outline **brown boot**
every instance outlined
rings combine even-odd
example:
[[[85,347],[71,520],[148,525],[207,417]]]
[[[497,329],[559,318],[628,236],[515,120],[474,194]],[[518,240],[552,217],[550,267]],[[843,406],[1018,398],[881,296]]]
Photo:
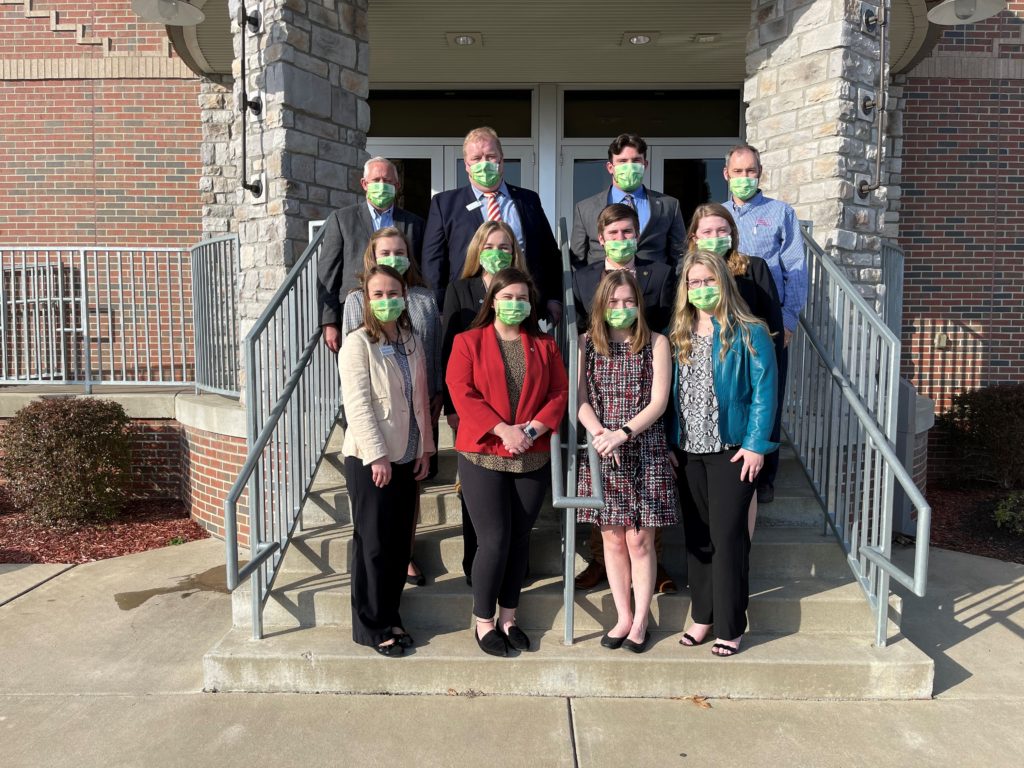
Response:
[[[678,588],[673,579],[659,562],[657,565],[657,570],[655,582],[655,593],[664,593],[668,594],[678,592]]]
[[[595,588],[606,580],[606,570],[604,564],[595,561],[590,563],[580,574],[575,577],[574,584],[577,589],[588,590]]]

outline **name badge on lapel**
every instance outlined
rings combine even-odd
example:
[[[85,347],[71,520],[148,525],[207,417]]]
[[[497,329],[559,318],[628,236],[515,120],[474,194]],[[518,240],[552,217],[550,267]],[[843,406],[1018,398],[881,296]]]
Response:
[[[395,353],[393,346],[389,344],[390,345],[381,345],[381,351],[383,356],[388,357],[393,356]]]
[[[478,200],[473,202],[466,205],[465,207],[467,211],[473,211],[478,209],[482,207],[482,202]]]

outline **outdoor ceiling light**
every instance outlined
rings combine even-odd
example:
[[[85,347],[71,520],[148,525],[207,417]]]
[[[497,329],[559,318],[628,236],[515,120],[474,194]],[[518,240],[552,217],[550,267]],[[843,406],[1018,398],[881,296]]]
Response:
[[[698,33],[694,35],[693,42],[700,44],[712,43],[718,40],[719,35],[716,33]]]
[[[459,35],[454,38],[455,44],[464,46],[469,45],[473,45],[476,41],[474,37],[470,35]]]
[[[1007,9],[1007,3],[1003,0],[944,0],[927,12],[927,19],[934,24],[951,26],[974,23],[991,17]]]
[[[469,47],[478,45],[483,46],[483,37],[481,33],[477,32],[449,32],[445,34],[447,44],[451,47]]]
[[[656,42],[660,35],[660,32],[644,31],[628,31],[623,34],[621,44],[628,44],[636,46],[641,46],[650,44]]]
[[[185,0],[132,0],[132,9],[141,19],[152,22],[161,23],[170,26],[195,26],[205,20],[205,14]]]

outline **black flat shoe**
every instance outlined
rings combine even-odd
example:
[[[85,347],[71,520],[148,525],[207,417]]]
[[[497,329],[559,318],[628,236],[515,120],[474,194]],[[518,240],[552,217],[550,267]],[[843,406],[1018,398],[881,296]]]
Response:
[[[481,650],[490,655],[503,657],[508,655],[508,647],[503,635],[495,629],[490,630],[481,638],[474,628],[473,633]]]
[[[396,643],[404,649],[408,649],[414,645],[414,641],[411,635],[406,632],[401,633],[393,633]]]
[[[620,637],[614,637],[609,634],[605,634],[601,639],[600,644],[602,647],[614,650],[621,647],[626,639],[626,636]]]
[[[516,624],[510,625],[507,633],[503,633],[498,630],[511,648],[520,651],[529,650],[531,643],[529,638]]]
[[[376,653],[386,657],[400,657],[404,654],[405,648],[396,640],[395,642],[375,646]]]
[[[419,567],[412,561],[410,563],[414,568],[415,570],[420,571],[416,574],[407,574],[406,579],[407,584],[418,586],[425,586],[426,582],[426,578]]]
[[[643,640],[639,643],[635,643],[627,638],[623,640],[622,647],[632,652],[639,654],[645,651],[650,638],[650,633],[646,631]]]

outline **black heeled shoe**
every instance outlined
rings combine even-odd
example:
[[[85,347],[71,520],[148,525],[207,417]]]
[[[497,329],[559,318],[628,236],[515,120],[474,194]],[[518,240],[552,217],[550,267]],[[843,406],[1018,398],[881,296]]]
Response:
[[[396,643],[404,649],[408,649],[414,645],[414,640],[408,632],[404,632],[400,633],[393,633]]]
[[[492,629],[481,638],[474,627],[473,633],[479,647],[482,651],[490,655],[504,657],[508,656],[508,646],[504,637],[497,629]]]
[[[396,639],[394,642],[385,644],[378,645],[374,647],[376,652],[381,655],[389,658],[400,657],[404,655],[405,649]]]
[[[411,560],[410,565],[419,573],[413,574],[406,574],[406,583],[408,584],[423,587],[426,583],[426,578],[417,564]]]

